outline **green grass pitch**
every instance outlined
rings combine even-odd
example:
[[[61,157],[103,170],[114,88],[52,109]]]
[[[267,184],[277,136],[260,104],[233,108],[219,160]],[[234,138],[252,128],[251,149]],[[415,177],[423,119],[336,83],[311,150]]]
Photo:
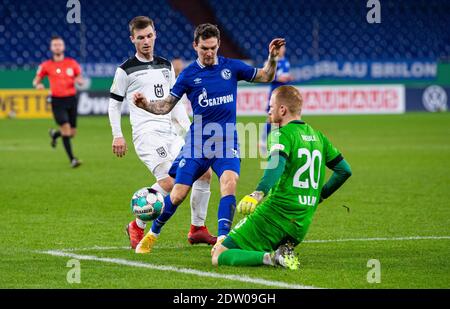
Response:
[[[337,193],[319,207],[305,242],[296,248],[301,260],[301,269],[294,271],[264,267],[225,267],[217,269],[210,265],[210,246],[190,246],[186,238],[190,222],[189,204],[185,202],[164,229],[154,251],[150,255],[140,256],[125,248],[128,243],[123,228],[132,218],[129,208],[129,199],[134,191],[155,181],[134,153],[128,119],[123,117],[123,127],[130,150],[125,158],[119,159],[112,155],[110,129],[107,117],[87,117],[79,119],[79,134],[74,141],[74,151],[85,163],[76,171],[70,168],[60,141],[56,150],[50,148],[47,130],[54,125],[52,120],[0,120],[0,288],[270,288],[270,282],[285,283],[286,287],[307,286],[326,288],[450,288],[450,114],[411,113],[403,115],[341,116],[305,116],[304,120],[324,132],[341,151],[352,167],[353,176]],[[253,190],[262,172],[257,159],[243,159],[237,199]],[[66,279],[72,254],[94,257],[98,260],[81,260],[81,283],[69,284]],[[217,205],[219,200],[218,181],[214,177],[207,222],[211,231],[216,232]],[[371,269],[366,265],[370,259],[377,259],[381,266],[381,283],[369,283],[366,276]],[[69,252],[67,256],[52,256],[40,252],[49,250],[65,250],[69,248],[85,248]],[[247,278],[268,280],[267,285],[232,278]],[[263,118],[239,118],[241,122],[263,121]],[[204,274],[234,275],[238,277],[208,277]],[[183,273],[179,269],[198,270],[199,274]],[[171,268],[144,268],[139,265],[167,266]],[[236,213],[235,223],[242,217]],[[351,208],[349,213],[343,205]]]

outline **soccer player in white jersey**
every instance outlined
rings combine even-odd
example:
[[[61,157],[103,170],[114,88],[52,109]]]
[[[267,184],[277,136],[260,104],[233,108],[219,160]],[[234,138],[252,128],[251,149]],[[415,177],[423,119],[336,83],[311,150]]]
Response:
[[[169,60],[153,55],[156,34],[153,21],[145,16],[139,16],[132,19],[129,24],[130,38],[136,49],[136,54],[117,68],[110,92],[109,117],[113,135],[112,152],[119,157],[126,155],[127,145],[121,130],[121,106],[124,99],[129,102],[130,118],[132,129],[133,141],[137,155],[155,177],[157,182],[151,187],[166,197],[172,189],[174,184],[174,179],[169,176],[169,169],[184,143],[183,137],[176,134],[172,120],[172,117],[185,132],[189,129],[190,123],[183,105],[178,104],[175,111],[166,115],[155,115],[136,107],[133,103],[133,93],[138,92],[145,93],[149,98],[162,99],[168,96],[171,88],[175,82],[175,76],[173,68]],[[191,229],[188,235],[188,240],[191,244],[198,243],[207,243],[213,245],[217,238],[211,235],[204,224],[210,196],[210,186],[211,172],[207,171],[194,185],[191,200],[192,212]],[[137,218],[127,225],[126,230],[130,240],[131,247],[134,249],[143,237],[146,224],[147,223]]]

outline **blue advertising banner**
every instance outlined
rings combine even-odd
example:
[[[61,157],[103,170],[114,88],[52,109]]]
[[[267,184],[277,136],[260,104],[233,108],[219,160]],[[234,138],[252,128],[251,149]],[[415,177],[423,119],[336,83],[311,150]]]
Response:
[[[402,61],[328,61],[308,62],[298,66],[290,68],[290,73],[293,77],[295,82],[304,82],[323,78],[340,79],[383,80],[434,80],[437,76],[437,62],[433,60],[406,60]],[[116,69],[119,64],[111,63],[84,63],[82,66],[84,75],[91,77],[113,77]]]
[[[422,111],[439,112],[448,110],[448,101],[450,97],[450,87],[443,87],[436,85],[431,85],[431,86],[420,88],[406,88],[405,96],[406,104],[406,111]]]
[[[381,80],[434,80],[437,76],[437,62],[433,60],[407,60],[403,61],[347,61],[343,62],[335,61],[322,61],[306,63],[297,67],[291,67],[290,72],[296,82],[303,82],[322,78],[341,79]]]

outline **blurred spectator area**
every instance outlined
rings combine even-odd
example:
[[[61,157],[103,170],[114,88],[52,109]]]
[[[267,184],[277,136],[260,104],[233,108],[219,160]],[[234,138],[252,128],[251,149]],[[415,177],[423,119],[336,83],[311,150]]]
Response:
[[[288,55],[292,65],[297,65],[307,61],[332,60],[338,61],[416,59],[450,59],[450,0],[381,0],[382,24],[368,24],[366,18],[368,9],[364,0],[339,1],[335,0],[287,0],[279,1],[261,0],[257,1],[235,0],[205,0],[222,31],[239,49],[242,56],[261,66],[266,58],[268,44],[273,37],[283,37],[287,39]],[[65,0],[2,0],[0,6],[0,65],[4,67],[33,67],[49,56],[48,49],[50,37],[55,34],[61,35],[66,41],[68,55],[76,58],[82,63],[120,63],[134,53],[129,38],[128,23],[131,18],[138,15],[147,15],[154,19],[158,36],[155,53],[170,59],[176,57],[191,59],[196,57],[191,45],[195,23],[186,17],[182,10],[177,10],[165,0],[104,1],[98,0],[81,1],[81,24],[68,24],[65,19],[68,11]]]
[[[188,59],[194,58],[195,54],[191,47],[194,27],[181,13],[172,9],[165,0],[139,0],[127,1],[81,0],[81,24],[67,24],[66,17],[68,10],[65,0],[2,0],[0,12],[0,63],[19,66],[36,65],[49,55],[49,40],[54,33],[62,36],[66,42],[67,55],[77,58],[82,63],[121,63],[135,52],[129,37],[128,22],[137,15],[147,15],[154,20],[158,36],[155,53],[168,58],[181,57]]]
[[[341,61],[370,60],[386,60],[424,58],[428,59],[447,58],[450,54],[450,0],[381,0],[381,24],[370,24],[365,20],[369,9],[366,7],[367,1],[362,0],[352,1],[330,0],[295,0],[273,1],[267,0],[253,1],[231,0],[209,0],[221,25],[244,50],[248,57],[260,64],[266,59],[269,39],[275,37],[286,37],[291,64],[295,65],[306,61],[335,60]]]

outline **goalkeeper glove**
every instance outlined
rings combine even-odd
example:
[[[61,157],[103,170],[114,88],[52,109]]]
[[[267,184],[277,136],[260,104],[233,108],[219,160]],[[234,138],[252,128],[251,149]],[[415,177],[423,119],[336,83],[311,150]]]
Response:
[[[244,196],[239,203],[237,207],[238,214],[239,213],[243,213],[241,214],[247,215],[251,213],[255,210],[257,206],[264,196],[264,192],[256,191],[252,193],[252,194]]]

